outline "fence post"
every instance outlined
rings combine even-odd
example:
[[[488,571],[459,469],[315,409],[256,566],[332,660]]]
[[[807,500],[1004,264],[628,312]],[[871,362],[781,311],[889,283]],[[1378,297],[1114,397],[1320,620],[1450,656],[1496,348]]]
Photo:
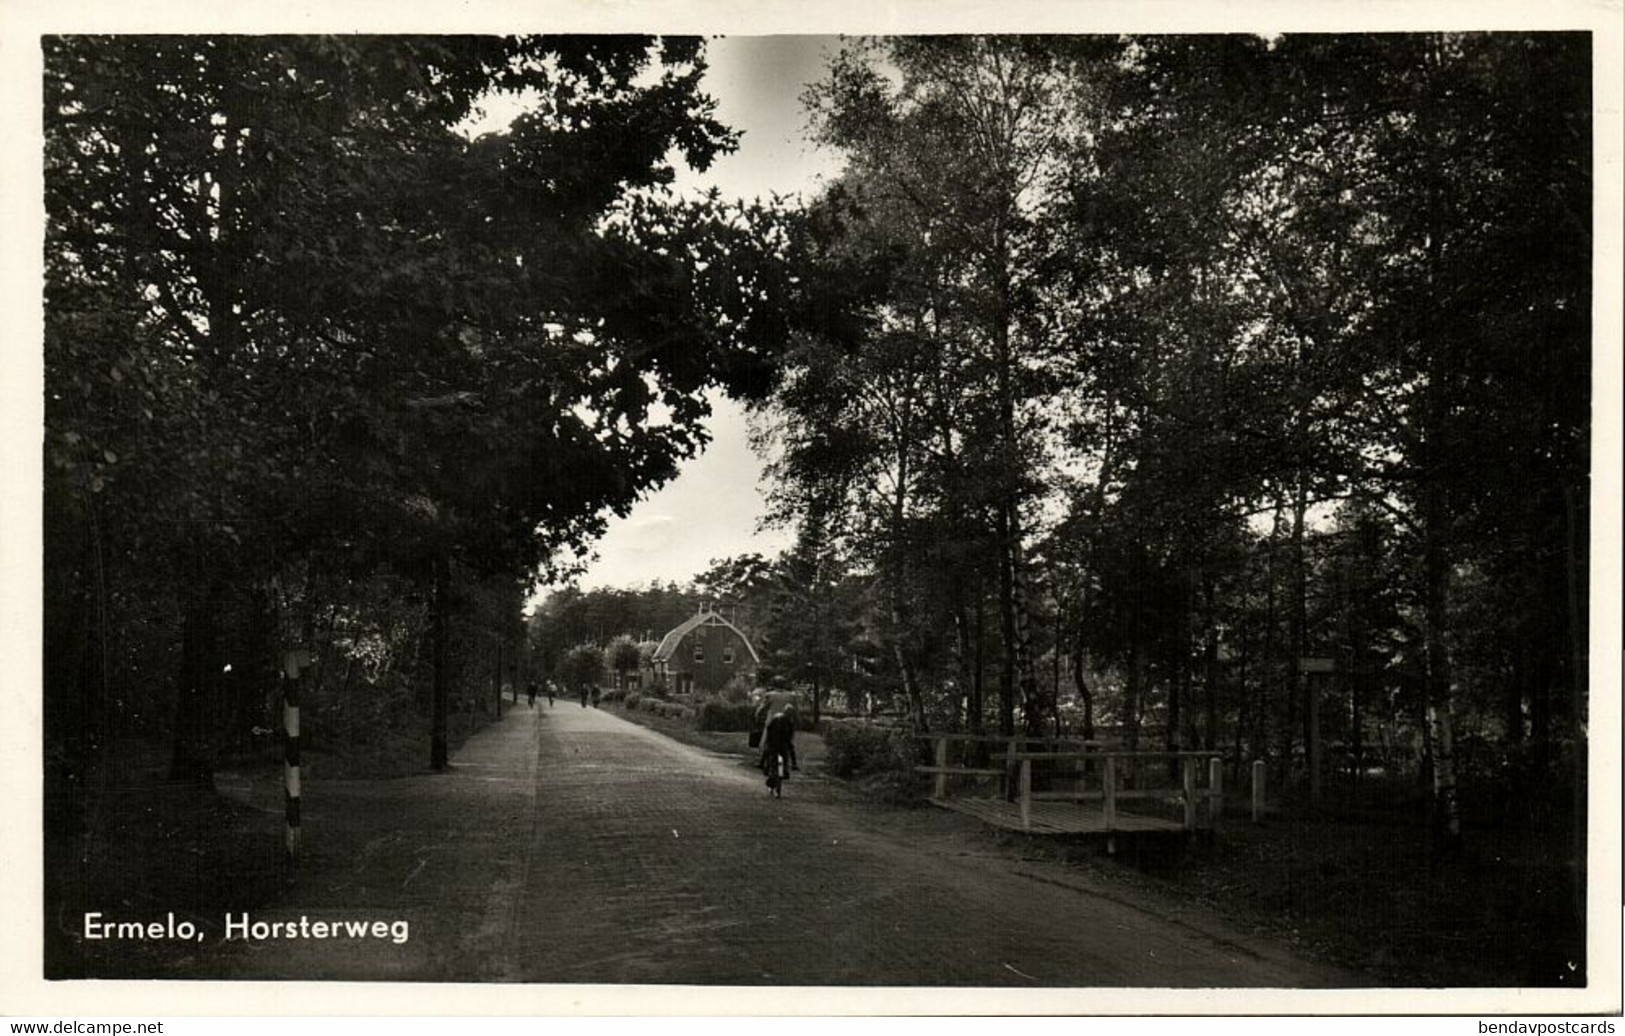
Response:
[[[1196,758],[1191,756],[1186,756],[1181,759],[1182,794],[1184,809],[1183,827],[1188,831],[1196,828]]]
[[[1022,759],[1020,769],[1020,812],[1023,831],[1030,831],[1031,827],[1032,761],[1028,759]]]
[[[1218,757],[1212,757],[1209,762],[1210,822],[1216,826],[1223,812],[1223,791],[1222,760]]]
[[[1005,797],[1009,799],[1012,789],[1008,786],[1016,768],[1017,741],[1013,738],[1007,743],[1006,754],[1006,762],[1003,793]]]
[[[1266,772],[1266,763],[1260,759],[1253,762],[1252,770],[1251,809],[1253,822],[1258,824],[1261,820],[1264,807]]]
[[[940,736],[935,739],[934,746],[934,761],[938,771],[934,776],[933,797],[940,800],[946,797],[948,775],[942,771],[947,767],[948,751],[948,739]]]
[[[1108,833],[1116,828],[1116,758],[1106,754],[1103,761],[1102,779],[1103,791],[1103,815],[1105,827]]]

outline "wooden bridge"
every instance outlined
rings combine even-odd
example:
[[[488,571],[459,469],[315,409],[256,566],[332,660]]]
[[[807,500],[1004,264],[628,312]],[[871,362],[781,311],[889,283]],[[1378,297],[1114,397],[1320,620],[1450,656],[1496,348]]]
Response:
[[[1213,751],[1132,751],[1079,740],[951,734],[927,735],[934,748],[934,765],[915,768],[933,777],[932,803],[1007,829],[1039,834],[1098,834],[1193,831],[1216,824],[1223,811],[1221,758]],[[967,764],[966,750],[985,746],[987,765]],[[980,788],[982,795],[961,794],[967,785]]]

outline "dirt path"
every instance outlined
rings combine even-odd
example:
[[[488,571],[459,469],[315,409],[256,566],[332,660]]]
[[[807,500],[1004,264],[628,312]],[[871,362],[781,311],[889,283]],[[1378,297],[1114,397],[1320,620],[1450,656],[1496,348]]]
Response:
[[[1359,979],[1303,962],[1194,910],[1138,906],[1119,889],[1093,888],[1054,863],[1014,860],[957,818],[929,811],[901,812],[865,806],[837,783],[796,775],[781,801],[770,800],[760,776],[737,760],[683,745],[603,711],[563,704],[518,710],[464,746],[449,775],[384,782],[312,782],[306,795],[314,846],[300,888],[262,920],[369,918],[409,922],[408,941],[226,943],[199,954],[199,969],[232,977],[630,983],[1044,986],[1344,986]]]

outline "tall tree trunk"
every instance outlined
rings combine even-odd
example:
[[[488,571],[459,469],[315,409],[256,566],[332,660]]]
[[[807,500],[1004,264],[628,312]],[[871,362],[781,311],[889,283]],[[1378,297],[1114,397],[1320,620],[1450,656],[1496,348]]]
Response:
[[[1587,719],[1588,659],[1588,610],[1586,605],[1589,582],[1588,575],[1588,515],[1573,485],[1566,484],[1563,489],[1564,503],[1565,558],[1564,577],[1570,662],[1571,734],[1576,745],[1584,743]]]
[[[1263,757],[1265,740],[1263,711],[1265,706],[1262,695],[1254,692],[1250,683],[1251,640],[1247,634],[1247,626],[1244,622],[1238,629],[1239,650],[1237,660],[1237,674],[1236,685],[1241,705],[1236,734],[1235,757],[1238,776],[1242,764],[1248,756],[1257,759]],[[1244,735],[1246,739],[1246,754],[1243,753],[1242,743]]]
[[[1005,199],[1005,213],[998,218],[993,235],[990,272],[994,288],[994,308],[990,315],[999,413],[1001,488],[999,503],[1007,586],[1005,597],[1007,643],[1005,649],[1008,678],[1015,686],[1010,693],[1012,700],[1019,694],[1023,710],[1023,727],[1028,734],[1042,734],[1044,712],[1031,656],[1029,589],[1024,564],[1023,534],[1019,511],[1023,464],[1015,423],[1014,358],[1011,337],[1013,302],[1011,278],[1011,247],[1005,219],[1014,212],[1014,195]],[[1013,713],[1009,719],[1010,733],[1014,728]]]
[[[1000,533],[999,556],[999,604],[1001,631],[1000,682],[1000,735],[1011,738],[1015,732],[1016,661],[1015,650],[1016,639],[1012,573],[1008,548],[1009,534],[1006,515],[1002,510],[999,523]]]
[[[1424,578],[1423,606],[1426,667],[1424,679],[1429,725],[1432,731],[1432,770],[1438,834],[1447,849],[1459,847],[1460,835],[1454,748],[1452,674],[1445,635],[1450,573],[1448,538],[1450,510],[1445,480],[1444,434],[1449,408],[1445,387],[1450,373],[1449,337],[1435,326],[1433,307],[1421,307],[1417,339],[1425,357],[1420,432],[1422,483],[1420,504]],[[1428,288],[1434,288],[1443,259],[1443,243],[1440,233],[1443,191],[1442,159],[1430,169],[1426,193],[1424,240]],[[1419,128],[1423,138],[1442,150],[1443,143],[1432,125],[1431,108],[1424,106]],[[1430,70],[1443,63],[1438,39],[1434,38],[1424,59]]]
[[[976,583],[976,616],[975,639],[973,645],[973,659],[971,719],[970,732],[979,736],[984,730],[986,661],[985,656],[986,634],[986,609],[985,592],[980,574]]]
[[[109,726],[106,665],[108,632],[105,588],[93,512],[83,529],[64,525],[61,535],[48,518],[44,528],[45,573],[70,573],[75,577],[43,588],[43,663],[41,703],[45,775],[44,819],[47,836],[81,832],[91,791],[99,786],[105,773],[103,747]],[[70,794],[49,793],[58,789],[72,789]]]
[[[1144,559],[1142,551],[1136,548],[1133,554],[1133,567],[1136,578],[1132,598],[1132,608],[1130,628],[1131,658],[1127,682],[1126,725],[1129,751],[1138,751],[1145,688],[1146,660],[1144,629]]]
[[[1289,661],[1288,676],[1291,690],[1288,700],[1288,725],[1293,726],[1293,711],[1298,711],[1303,725],[1302,740],[1306,750],[1305,762],[1307,767],[1309,747],[1313,744],[1312,717],[1307,698],[1310,686],[1308,676],[1303,670],[1302,661],[1307,651],[1307,566],[1305,554],[1305,522],[1307,506],[1307,486],[1301,470],[1297,476],[1293,499],[1292,560],[1293,596],[1289,616],[1292,657]]]
[[[1424,613],[1426,665],[1426,697],[1428,714],[1433,736],[1433,782],[1439,833],[1448,847],[1459,844],[1460,834],[1454,748],[1452,676],[1445,636],[1447,613],[1449,565],[1443,541],[1444,505],[1443,488],[1435,483],[1424,487]]]
[[[1170,753],[1184,749],[1184,705],[1188,698],[1190,683],[1190,662],[1189,595],[1182,585],[1178,629],[1178,643],[1168,675],[1168,697],[1164,738],[1164,749]],[[1178,758],[1171,755],[1168,760],[1170,782],[1178,783],[1180,764]]]
[[[1204,681],[1205,708],[1203,746],[1205,750],[1212,751],[1218,743],[1218,706],[1220,671],[1217,634],[1210,632],[1204,646],[1204,658],[1205,668]]]
[[[892,641],[894,660],[898,666],[908,704],[912,731],[918,734],[928,733],[929,729],[923,699],[913,664],[899,637],[893,636]],[[898,621],[894,612],[894,624]]]
[[[448,656],[450,573],[450,560],[444,550],[439,550],[433,561],[433,578],[432,659],[433,676],[432,691],[431,767],[435,772],[444,772],[448,765],[449,688]]]
[[[204,785],[212,779],[207,718],[217,642],[215,586],[199,547],[183,594],[181,673],[177,689],[172,753],[169,771],[169,780]]]
[[[1516,631],[1512,651],[1511,670],[1508,677],[1502,704],[1505,743],[1510,747],[1515,747],[1523,743],[1525,735],[1524,705],[1531,681],[1531,639],[1526,622],[1520,622]]]
[[[1057,738],[1063,736],[1059,706],[1060,698],[1060,685],[1062,665],[1062,655],[1061,642],[1058,635],[1051,648],[1051,684],[1048,697],[1053,706],[1051,710],[1054,725],[1052,734]],[[1056,628],[1057,634],[1064,626],[1057,616]]]
[[[909,707],[913,731],[918,734],[927,733],[928,727],[922,692],[919,686],[910,647],[904,640],[909,636],[904,599],[904,588],[907,572],[904,552],[907,496],[911,476],[909,431],[906,426],[899,428],[898,434],[896,490],[891,501],[890,512],[891,533],[889,586],[888,591],[893,655],[903,682],[905,694]]]
[[[976,725],[972,685],[971,632],[965,597],[964,578],[956,573],[953,580],[954,657],[957,688],[956,701],[963,701],[964,713],[962,730],[970,731]]]
[[[1588,804],[1588,765],[1589,761],[1588,722],[1588,612],[1586,607],[1588,538],[1581,533],[1588,532],[1589,516],[1572,485],[1564,485],[1565,563],[1564,567],[1571,660],[1570,674],[1572,758],[1570,815],[1575,818],[1572,834],[1571,854],[1579,869],[1580,879],[1573,883],[1573,916],[1582,927],[1586,914],[1586,864],[1589,823]]]
[[[1085,678],[1085,650],[1083,642],[1083,631],[1080,622],[1070,655],[1071,671],[1074,687],[1083,707],[1082,738],[1086,741],[1094,740],[1094,698],[1093,693]]]
[[[1015,638],[1013,661],[1023,713],[1023,729],[1029,735],[1042,737],[1047,711],[1039,683],[1032,651],[1029,583],[1025,571],[1020,519],[1012,504],[1008,526],[1010,530],[1011,606]]]
[[[1204,620],[1203,654],[1204,660],[1204,718],[1203,749],[1212,751],[1218,741],[1218,704],[1220,676],[1217,619],[1215,614],[1214,587],[1212,577],[1204,572],[1201,576]]]
[[[1348,675],[1353,774],[1351,783],[1356,801],[1360,798],[1364,774],[1364,710],[1363,705],[1366,694],[1367,673],[1365,615],[1363,606],[1352,615],[1350,652],[1353,671]]]
[[[1286,673],[1280,657],[1279,644],[1279,618],[1277,611],[1276,536],[1272,528],[1270,548],[1266,558],[1266,594],[1262,673],[1260,679],[1260,723],[1267,743],[1272,711],[1271,704],[1285,682]],[[1290,690],[1286,696],[1285,720],[1277,729],[1280,736],[1277,748],[1277,767],[1283,784],[1289,775],[1294,742],[1290,710]]]

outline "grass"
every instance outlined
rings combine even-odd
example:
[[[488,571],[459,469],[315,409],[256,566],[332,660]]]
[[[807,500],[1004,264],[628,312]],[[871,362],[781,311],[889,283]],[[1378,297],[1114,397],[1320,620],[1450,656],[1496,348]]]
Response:
[[[177,919],[212,927],[226,910],[248,910],[272,901],[288,879],[283,865],[281,816],[229,801],[197,786],[156,783],[118,789],[106,795],[88,815],[86,829],[78,838],[46,840],[46,869],[51,878],[46,887],[45,977],[163,977],[195,951],[188,944],[171,941],[92,942],[81,939],[86,912],[101,912],[104,921],[152,921],[173,913]]]
[[[1098,843],[1073,842],[1057,849],[1072,864],[1113,880],[1196,901],[1257,932],[1288,942],[1313,956],[1365,972],[1384,985],[1415,987],[1531,986],[1544,987],[1585,984],[1582,880],[1570,866],[1565,838],[1487,828],[1466,831],[1462,850],[1447,855],[1436,850],[1425,824],[1370,816],[1354,819],[1288,813],[1258,826],[1236,818],[1212,836],[1192,842],[1183,853],[1136,853],[1132,845],[1118,858],[1105,857]]]
[[[281,809],[268,810],[233,801],[207,786],[167,782],[168,744],[134,739],[116,745],[105,784],[92,794],[64,794],[49,812],[67,820],[47,829],[45,841],[45,973],[47,978],[164,978],[187,966],[194,948],[174,940],[94,942],[83,939],[85,913],[101,912],[104,921],[162,921],[172,911],[176,918],[216,928],[223,913],[251,910],[275,901],[290,883],[283,852],[284,818]],[[428,760],[427,726],[418,737],[400,731],[381,737],[375,745],[343,747],[316,742],[304,751],[305,776],[326,779],[394,777],[425,771]],[[267,751],[222,767],[220,778],[280,783],[281,756]],[[452,751],[494,715],[453,715],[449,734]]]

